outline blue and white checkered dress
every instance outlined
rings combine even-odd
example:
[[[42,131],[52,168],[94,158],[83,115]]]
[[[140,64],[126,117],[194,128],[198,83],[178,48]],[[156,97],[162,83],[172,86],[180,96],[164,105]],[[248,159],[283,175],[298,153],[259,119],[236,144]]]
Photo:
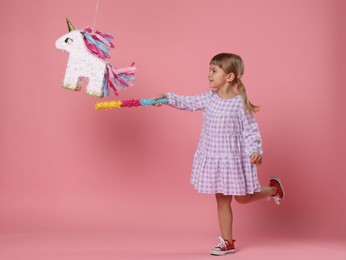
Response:
[[[216,91],[209,91],[209,92],[194,96],[178,96],[172,93],[167,93],[168,103],[171,106],[183,110],[188,110],[192,111],[203,110],[203,124],[197,150],[194,157],[191,179],[192,184],[198,192],[211,194],[220,193],[227,195],[239,195],[252,194],[260,191],[260,184],[258,180],[256,166],[250,163],[250,153],[255,152],[262,153],[262,142],[258,127],[255,118],[244,109],[242,98],[240,95],[230,99],[221,99]]]

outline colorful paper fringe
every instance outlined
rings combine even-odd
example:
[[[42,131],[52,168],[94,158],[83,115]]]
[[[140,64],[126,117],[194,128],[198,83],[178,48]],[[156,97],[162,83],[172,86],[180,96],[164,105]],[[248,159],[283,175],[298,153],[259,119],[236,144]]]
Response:
[[[95,108],[97,110],[104,110],[120,108],[126,107],[130,107],[147,106],[158,104],[165,104],[169,101],[165,98],[164,98],[156,100],[152,99],[142,99],[122,100],[114,101],[102,102],[96,103]]]
[[[133,86],[133,82],[135,79],[135,73],[136,67],[134,67],[134,63],[132,63],[130,67],[129,67],[118,69],[110,64],[109,62],[106,66],[106,71],[103,84],[103,92],[105,97],[109,96],[109,91],[111,88],[116,96],[117,96],[120,89],[125,89]]]
[[[108,53],[112,47],[113,48],[114,48],[114,44],[112,43],[113,39],[114,39],[112,35],[106,33],[102,33],[90,27],[88,27],[81,31],[81,32],[84,37],[84,42],[87,47],[88,50],[95,55],[100,58],[104,60],[109,59],[110,57]]]

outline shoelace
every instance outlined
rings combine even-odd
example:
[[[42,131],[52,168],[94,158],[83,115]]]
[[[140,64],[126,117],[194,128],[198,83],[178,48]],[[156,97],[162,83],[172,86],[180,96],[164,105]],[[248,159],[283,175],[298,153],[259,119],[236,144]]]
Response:
[[[266,200],[270,201],[272,198],[276,204],[276,205],[280,205],[281,201],[281,198],[278,196],[271,196],[266,198],[268,199]]]
[[[228,244],[220,235],[219,240],[220,238],[220,244],[219,242],[218,247],[223,248],[227,248],[227,244]]]

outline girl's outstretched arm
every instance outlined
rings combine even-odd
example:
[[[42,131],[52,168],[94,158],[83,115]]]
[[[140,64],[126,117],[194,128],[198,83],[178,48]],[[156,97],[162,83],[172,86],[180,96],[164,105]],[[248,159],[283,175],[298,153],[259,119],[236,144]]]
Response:
[[[193,96],[179,96],[173,93],[159,94],[155,95],[154,100],[156,100],[162,98],[167,98],[168,100],[168,105],[175,108],[183,110],[187,110],[191,111],[202,110],[205,108],[208,103],[210,98],[213,94],[213,91],[208,92]]]

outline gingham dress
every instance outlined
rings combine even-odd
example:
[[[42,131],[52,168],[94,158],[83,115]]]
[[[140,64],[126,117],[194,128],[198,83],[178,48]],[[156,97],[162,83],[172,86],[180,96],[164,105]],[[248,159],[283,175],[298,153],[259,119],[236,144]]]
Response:
[[[216,91],[209,91],[209,92],[194,96],[181,96],[171,93],[167,93],[168,103],[171,106],[179,109],[192,111],[203,110],[203,124],[198,146],[193,160],[192,173],[190,181],[198,192],[211,194],[220,193],[227,195],[239,195],[252,194],[260,191],[260,184],[258,180],[256,166],[250,163],[250,153],[255,152],[262,153],[262,142],[257,123],[254,117],[245,111],[242,99],[240,95],[230,99],[221,99]]]

